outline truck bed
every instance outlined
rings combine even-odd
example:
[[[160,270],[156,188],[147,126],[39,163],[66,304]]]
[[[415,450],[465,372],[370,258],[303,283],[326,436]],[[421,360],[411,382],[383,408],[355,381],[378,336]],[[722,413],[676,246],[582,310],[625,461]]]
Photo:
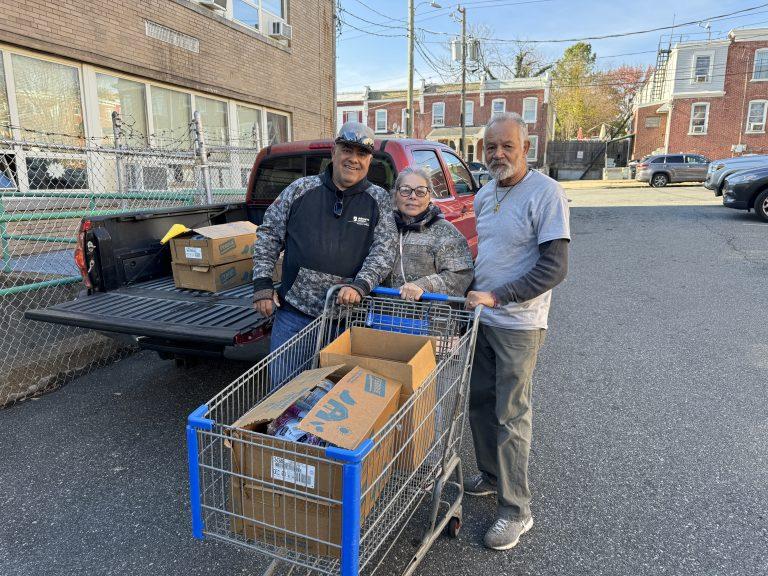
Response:
[[[237,336],[242,337],[265,326],[269,322],[252,308],[252,286],[248,284],[214,294],[205,292],[176,288],[171,277],[164,277],[85,296],[44,309],[26,311],[26,317],[30,319],[82,327],[96,330],[178,341],[185,341],[220,346],[233,346]]]

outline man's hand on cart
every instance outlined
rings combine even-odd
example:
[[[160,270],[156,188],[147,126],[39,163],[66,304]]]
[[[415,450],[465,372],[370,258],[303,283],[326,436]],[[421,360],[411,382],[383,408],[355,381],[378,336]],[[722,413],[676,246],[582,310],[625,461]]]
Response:
[[[266,317],[270,317],[276,308],[280,306],[276,290],[270,295],[265,291],[262,293],[254,295],[253,308],[263,316]],[[263,296],[260,299],[259,296]]]
[[[405,283],[400,289],[400,297],[405,300],[410,301],[416,301],[421,299],[424,290],[417,285],[413,283]]]
[[[337,302],[342,305],[348,305],[360,303],[362,301],[362,297],[360,293],[354,288],[350,286],[343,286],[339,291]]]
[[[465,307],[471,311],[480,305],[491,308],[495,307],[497,305],[497,301],[491,292],[475,291],[469,291],[466,297]]]

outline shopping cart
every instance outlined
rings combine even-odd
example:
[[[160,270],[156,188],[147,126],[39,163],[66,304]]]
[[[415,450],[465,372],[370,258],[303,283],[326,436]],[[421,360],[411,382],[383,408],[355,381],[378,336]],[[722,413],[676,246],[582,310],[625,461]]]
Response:
[[[188,417],[187,434],[193,536],[227,541],[273,558],[267,574],[282,568],[324,574],[350,575],[377,572],[413,517],[424,517],[426,526],[403,573],[411,575],[443,530],[455,537],[461,527],[463,487],[459,453],[466,414],[468,384],[477,332],[479,308],[472,313],[459,306],[463,299],[425,293],[420,302],[401,301],[397,290],[380,288],[356,305],[339,305],[336,301],[338,286],[329,291],[323,315],[252,368]],[[233,424],[259,402],[300,373],[318,366],[320,350],[351,326],[429,336],[435,346],[437,367],[380,431],[353,451],[292,442]],[[419,506],[428,498],[430,506]]]

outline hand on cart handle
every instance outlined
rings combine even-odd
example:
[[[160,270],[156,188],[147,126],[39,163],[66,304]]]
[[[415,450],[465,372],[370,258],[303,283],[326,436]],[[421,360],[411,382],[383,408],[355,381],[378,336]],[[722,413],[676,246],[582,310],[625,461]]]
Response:
[[[342,305],[348,305],[360,303],[362,300],[360,293],[354,288],[350,286],[343,286],[340,290],[337,298],[337,302]]]
[[[464,304],[466,298],[442,294],[423,292],[420,299],[422,301],[431,301],[448,302]],[[377,287],[372,291],[372,295],[377,296],[382,296],[400,298],[402,297],[400,288]]]
[[[485,307],[492,308],[496,307],[496,300],[491,292],[475,291],[469,291],[465,301],[465,307],[469,310],[474,310],[476,307],[481,305]]]
[[[424,294],[424,290],[417,285],[412,283],[406,283],[400,287],[399,292],[401,298],[408,301],[415,301],[420,300],[423,294]]]

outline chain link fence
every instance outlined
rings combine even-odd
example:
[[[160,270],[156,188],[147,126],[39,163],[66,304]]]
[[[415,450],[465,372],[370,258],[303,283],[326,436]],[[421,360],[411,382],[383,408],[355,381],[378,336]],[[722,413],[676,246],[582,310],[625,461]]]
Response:
[[[82,218],[143,210],[244,201],[248,177],[259,147],[252,139],[247,147],[233,146],[231,142],[207,141],[200,114],[196,112],[187,131],[144,136],[134,132],[130,121],[113,112],[113,138],[89,139],[76,136],[29,131],[13,126],[0,126],[0,205],[0,407],[55,389],[74,378],[136,350],[129,339],[122,343],[97,332],[23,319],[26,310],[51,306],[74,298],[84,289],[74,255],[80,223]]]

